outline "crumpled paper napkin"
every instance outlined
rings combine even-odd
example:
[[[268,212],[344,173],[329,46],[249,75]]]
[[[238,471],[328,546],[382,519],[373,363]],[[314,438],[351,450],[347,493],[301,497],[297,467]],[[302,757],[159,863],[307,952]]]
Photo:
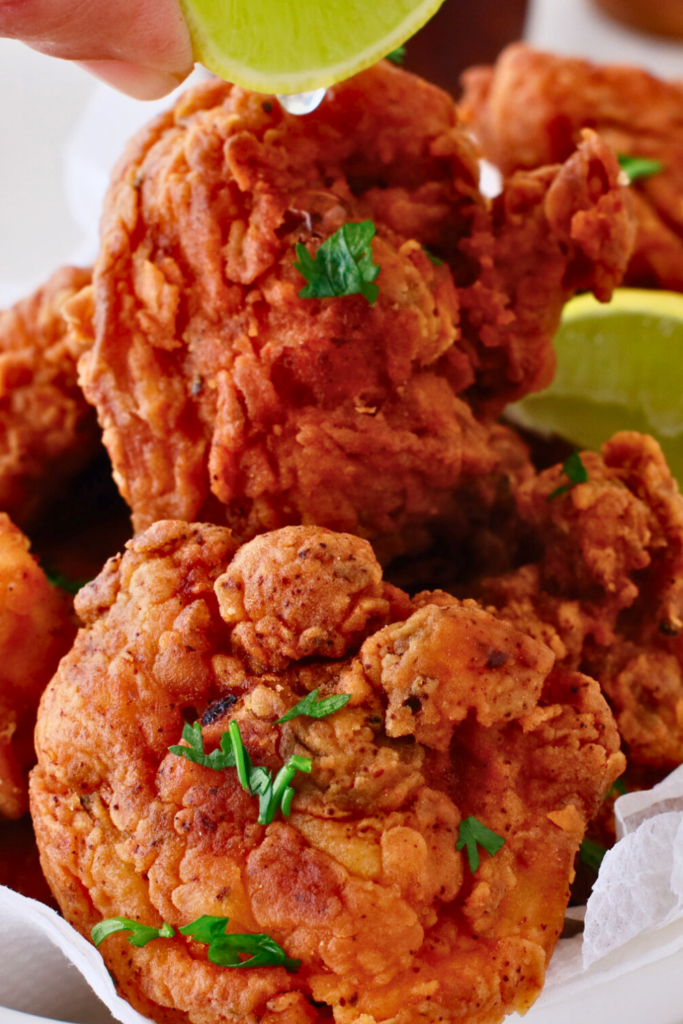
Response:
[[[606,855],[587,906],[582,951],[583,966],[587,967],[623,946],[639,935],[680,922],[681,928],[677,929],[683,944],[683,765],[650,791],[627,794],[616,802],[615,812],[619,841]]]
[[[127,1024],[146,1024],[146,1019],[117,995],[113,982],[98,951],[54,911],[41,903],[22,896],[0,885],[0,1021],[2,1017],[2,1005],[25,1012],[80,1024],[112,1024],[114,1019]]]

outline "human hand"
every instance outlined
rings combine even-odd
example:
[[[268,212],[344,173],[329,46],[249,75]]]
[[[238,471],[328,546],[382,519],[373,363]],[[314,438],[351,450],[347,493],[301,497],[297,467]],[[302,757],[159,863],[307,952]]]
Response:
[[[177,0],[0,0],[0,36],[18,39],[42,53],[76,62],[88,71],[123,92],[140,99],[158,99],[176,88],[193,69],[193,60],[189,32]]]

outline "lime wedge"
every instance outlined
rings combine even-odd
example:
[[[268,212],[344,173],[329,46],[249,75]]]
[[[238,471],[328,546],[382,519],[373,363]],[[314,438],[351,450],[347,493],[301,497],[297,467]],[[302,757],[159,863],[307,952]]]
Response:
[[[544,433],[555,433],[583,448],[597,448],[617,430],[633,430],[652,434],[660,443],[674,475],[683,487],[683,294],[651,290],[617,289],[609,304],[600,304],[590,295],[580,296],[567,304],[554,343],[557,355],[557,373],[549,388],[509,407],[506,412],[515,423]]]
[[[443,0],[286,0],[180,0],[191,33],[195,59],[222,78],[258,92],[288,94],[315,90],[345,79],[369,66],[404,43],[436,12]]]

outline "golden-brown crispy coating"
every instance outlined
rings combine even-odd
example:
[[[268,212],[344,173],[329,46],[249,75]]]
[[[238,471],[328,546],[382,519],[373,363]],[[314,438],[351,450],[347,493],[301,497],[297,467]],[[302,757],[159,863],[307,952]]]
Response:
[[[303,964],[295,974],[278,967],[236,970],[209,963],[205,946],[179,935],[135,949],[118,933],[100,947],[122,995],[153,1019],[201,1024],[250,1022],[312,1024],[331,1009],[338,1024],[459,1020],[487,1024],[534,1002],[562,925],[575,854],[587,823],[624,764],[614,721],[595,681],[569,669],[555,670],[550,649],[470,602],[425,593],[416,602],[384,582],[368,541],[314,527],[289,527],[257,538],[239,550],[224,527],[164,521],[137,536],[76,599],[85,626],[43,697],[37,730],[39,765],[32,775],[32,808],[44,869],[65,916],[86,936],[101,918],[123,915],[149,924],[181,926],[204,914],[230,918],[230,932],[267,933]],[[312,773],[296,775],[291,816],[258,825],[258,803],[241,788],[234,768],[216,771],[168,752],[180,739],[184,721],[199,717],[207,753],[236,720],[253,762],[276,772],[293,753],[312,759]],[[494,857],[481,849],[481,864],[473,873],[456,845],[461,820],[473,815],[506,840]],[[299,716],[279,726],[276,720],[313,689],[352,696],[346,707],[322,719]]]
[[[66,481],[86,465],[97,449],[99,433],[94,415],[78,386],[76,364],[86,342],[84,332],[72,335],[62,311],[67,303],[90,282],[90,272],[73,267],[62,267],[33,295],[0,314],[0,508],[22,525],[33,518]]]
[[[27,772],[35,762],[33,732],[40,695],[56,669],[59,658],[68,650],[76,631],[69,619],[69,605],[63,592],[49,584],[44,573],[29,552],[29,541],[4,513],[0,513],[0,829],[2,820],[19,818],[28,808]]]
[[[593,135],[564,167],[518,176],[492,208],[478,191],[478,164],[471,142],[457,124],[454,102],[444,92],[386,62],[331,88],[319,109],[303,118],[290,116],[272,99],[212,80],[191,90],[131,143],[114,177],[102,223],[102,246],[94,274],[96,343],[81,361],[82,385],[98,412],[120,490],[131,506],[136,530],[166,517],[229,523],[240,540],[289,523],[315,523],[378,540],[383,557],[424,544],[424,526],[446,514],[456,486],[497,470],[487,423],[477,422],[471,404],[492,417],[510,399],[549,382],[555,364],[550,341],[563,303],[580,286],[606,297],[626,266],[633,229],[613,154]],[[374,307],[362,295],[302,300],[305,281],[294,265],[297,242],[313,253],[344,222],[374,221],[373,259],[381,268]]]
[[[503,51],[494,67],[475,67],[463,75],[464,95],[459,111],[474,131],[486,157],[508,174],[523,167],[529,169],[568,159],[586,127],[593,129],[619,153],[662,161],[663,172],[635,182],[632,190],[638,228],[635,250],[625,280],[632,285],[683,290],[683,215],[680,203],[683,192],[683,89],[679,83],[661,81],[639,68],[615,65],[600,66],[581,60],[539,52],[522,44],[514,44]]]
[[[683,501],[657,442],[649,436],[623,431],[604,444],[602,453],[581,453],[590,480],[549,501],[549,495],[567,479],[558,465],[521,486],[517,495],[518,512],[534,538],[539,559],[508,575],[484,581],[482,599],[498,607],[500,614],[548,644],[562,664],[581,669],[597,679],[612,706],[631,761],[656,768],[671,768],[683,762],[683,515]]]

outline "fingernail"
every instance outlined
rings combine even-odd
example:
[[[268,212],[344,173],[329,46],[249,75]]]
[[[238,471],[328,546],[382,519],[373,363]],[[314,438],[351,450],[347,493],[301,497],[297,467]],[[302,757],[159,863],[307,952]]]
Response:
[[[119,91],[139,100],[155,100],[165,96],[179,86],[192,69],[186,73],[177,75],[123,61],[111,60],[101,60],[97,61],[78,61],[79,65],[91,74]]]

